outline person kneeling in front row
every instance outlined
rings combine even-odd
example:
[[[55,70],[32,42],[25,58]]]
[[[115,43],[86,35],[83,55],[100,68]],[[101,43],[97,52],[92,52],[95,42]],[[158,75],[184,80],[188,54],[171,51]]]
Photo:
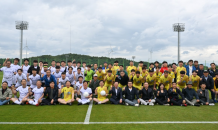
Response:
[[[97,98],[92,99],[96,102],[95,105],[100,104],[104,104],[109,101],[108,97],[107,99],[108,93],[107,87],[104,86],[104,82],[102,81],[100,81],[99,85],[100,83],[100,86],[96,88],[95,93],[96,96],[97,94]]]
[[[50,85],[50,87],[46,87],[44,94],[46,97],[47,95],[47,98],[42,100],[42,101],[41,105],[56,105],[58,98],[58,87],[55,87],[55,84],[52,80],[49,85]]]
[[[140,100],[139,99],[139,95],[136,88],[132,86],[134,85],[133,84],[131,80],[129,81],[128,82],[128,83],[127,87],[123,88],[123,93],[125,96],[125,103],[128,107],[128,105],[135,106],[139,106]]]
[[[63,84],[61,87],[61,93],[65,94],[64,95],[64,98],[63,99],[59,98],[58,101],[58,102],[62,104],[66,104],[71,106],[72,104],[73,101],[74,103],[74,89],[75,88],[71,87],[71,82],[70,81],[66,81],[66,86],[65,88]]]
[[[123,100],[122,97],[123,97],[122,93],[122,89],[119,87],[117,86],[119,86],[118,82],[115,82],[114,84],[114,88],[112,85],[109,92],[109,94],[113,94],[112,95],[110,99],[110,102],[113,104],[117,104],[115,105],[119,104],[122,104]]]
[[[2,84],[2,88],[0,88],[0,106],[8,103],[10,100],[12,96],[12,92],[11,89],[7,88],[8,84],[5,80]]]
[[[198,89],[197,93],[199,97],[200,103],[203,105],[213,105],[211,106],[215,105],[212,99],[209,99],[209,92],[206,88],[205,90],[206,87],[206,83],[203,82],[201,85],[201,87],[202,88]]]
[[[89,104],[90,102],[91,100],[92,102],[92,89],[88,87],[88,82],[86,81],[83,82],[83,88],[81,85],[78,91],[77,92],[78,95],[81,95],[81,100],[80,98],[76,98],[77,102],[78,100],[78,105]]]
[[[141,103],[141,104],[145,105],[149,105],[153,106],[155,102],[155,99],[152,98],[154,98],[153,91],[150,87],[149,89],[149,85],[146,81],[143,85],[142,89],[139,91],[139,94],[142,95],[142,98],[139,99]]]

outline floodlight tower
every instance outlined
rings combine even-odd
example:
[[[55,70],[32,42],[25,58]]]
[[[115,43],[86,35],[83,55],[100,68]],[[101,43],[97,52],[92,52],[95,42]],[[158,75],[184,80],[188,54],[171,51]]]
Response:
[[[24,21],[15,21],[16,27],[16,29],[21,30],[21,34],[20,47],[20,66],[22,66],[22,52],[23,46],[22,48],[23,44],[23,30],[27,30],[28,28],[28,22]]]
[[[135,56],[132,56],[133,62],[133,66],[134,64],[134,62]]]
[[[173,28],[174,32],[178,32],[178,61],[180,61],[180,32],[184,32],[185,30],[185,24],[183,23],[175,23],[174,25],[173,23]]]

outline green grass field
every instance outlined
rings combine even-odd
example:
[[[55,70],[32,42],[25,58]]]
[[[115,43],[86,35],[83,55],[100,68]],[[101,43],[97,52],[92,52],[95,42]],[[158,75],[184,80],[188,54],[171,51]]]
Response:
[[[146,106],[134,107],[130,106],[118,105],[105,104],[103,105],[93,105],[90,118],[90,122],[132,122],[140,121],[138,122],[149,121],[218,121],[218,105],[214,106],[206,106],[196,107],[190,106],[186,107],[174,106],[158,106],[160,105],[152,106]],[[48,106],[37,106],[39,107],[28,105],[21,106],[19,105],[6,105],[0,106],[0,122],[84,122],[89,105],[78,106],[76,102],[71,106],[64,105]],[[218,124],[12,124],[0,124],[0,130],[11,129],[81,129],[79,130],[88,129],[94,129],[92,130],[101,129],[108,129],[112,130],[117,129],[159,129],[163,130],[176,129],[197,129],[203,130],[207,129],[210,130],[218,128]],[[0,79],[2,79],[2,73],[0,73]]]

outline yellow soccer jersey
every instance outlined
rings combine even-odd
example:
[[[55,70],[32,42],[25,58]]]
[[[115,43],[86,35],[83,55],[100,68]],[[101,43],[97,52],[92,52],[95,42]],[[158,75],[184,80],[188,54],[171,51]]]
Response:
[[[150,75],[149,74],[147,70],[144,72],[142,70],[141,75],[143,78],[143,84],[145,81],[145,79],[144,79],[146,75]]]
[[[186,68],[184,67],[177,67],[176,69],[177,75],[181,75],[180,74],[181,71],[185,71],[185,75],[186,73]]]
[[[156,82],[156,77],[154,73],[151,77],[148,73],[148,76],[146,78],[146,83],[147,81],[149,85],[154,85],[155,80]]]
[[[166,90],[170,89],[169,88],[169,84],[173,83],[172,82],[172,78],[169,74],[166,78],[164,75],[162,75],[159,80],[159,84],[162,83],[164,84]]]
[[[178,77],[177,75],[177,86],[180,87],[182,90],[184,88],[189,80],[188,76],[186,75],[184,76],[180,84],[178,84],[178,83],[181,79],[181,78],[180,74]]]
[[[100,80],[104,80],[105,74],[102,70],[101,73],[98,71],[96,72],[97,76],[97,79]]]
[[[128,66],[127,69],[128,76],[130,74],[132,69],[134,69],[136,71],[137,68],[134,66]]]
[[[109,78],[108,74],[105,81],[105,86],[108,87],[110,87],[111,86],[113,81],[114,81],[114,75],[111,75]]]
[[[120,67],[118,66],[113,66],[113,68],[115,71],[116,73],[118,69],[119,71]]]
[[[158,82],[160,78],[162,75],[162,73],[160,71],[157,75],[156,71],[154,74],[156,77],[156,82],[157,80],[156,84],[159,85]]]
[[[107,68],[109,69],[106,69],[106,72],[105,72],[107,76],[108,72],[107,71],[110,70],[111,70],[113,75],[116,75],[116,71],[115,70],[111,68],[112,69]]]
[[[104,101],[106,98],[106,96],[103,96],[99,93],[104,90],[106,93],[107,95],[108,93],[107,87],[103,86],[103,87],[98,86],[100,87],[97,87],[97,92],[98,98],[96,98],[100,101]]]
[[[142,72],[142,67],[140,65],[137,69],[139,71],[140,71],[141,74]]]
[[[72,99],[72,93],[74,93],[74,88],[70,87],[69,88],[65,87],[63,88],[62,88],[61,92],[64,93],[64,100],[67,101]]]
[[[173,80],[175,77],[175,73],[171,71],[170,73],[169,71],[169,74]]]
[[[199,84],[200,78],[197,74],[195,77],[192,75],[190,76],[189,75],[189,79],[191,77],[191,80],[193,84],[193,88],[197,91],[197,88]]]
[[[133,78],[133,86],[139,90],[141,90],[142,85],[143,81],[143,77],[141,76],[137,77],[136,74]]]

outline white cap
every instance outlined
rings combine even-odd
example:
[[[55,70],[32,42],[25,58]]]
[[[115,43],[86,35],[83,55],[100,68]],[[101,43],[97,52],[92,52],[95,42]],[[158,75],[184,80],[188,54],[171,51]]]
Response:
[[[99,75],[95,74],[92,76],[96,77]]]

